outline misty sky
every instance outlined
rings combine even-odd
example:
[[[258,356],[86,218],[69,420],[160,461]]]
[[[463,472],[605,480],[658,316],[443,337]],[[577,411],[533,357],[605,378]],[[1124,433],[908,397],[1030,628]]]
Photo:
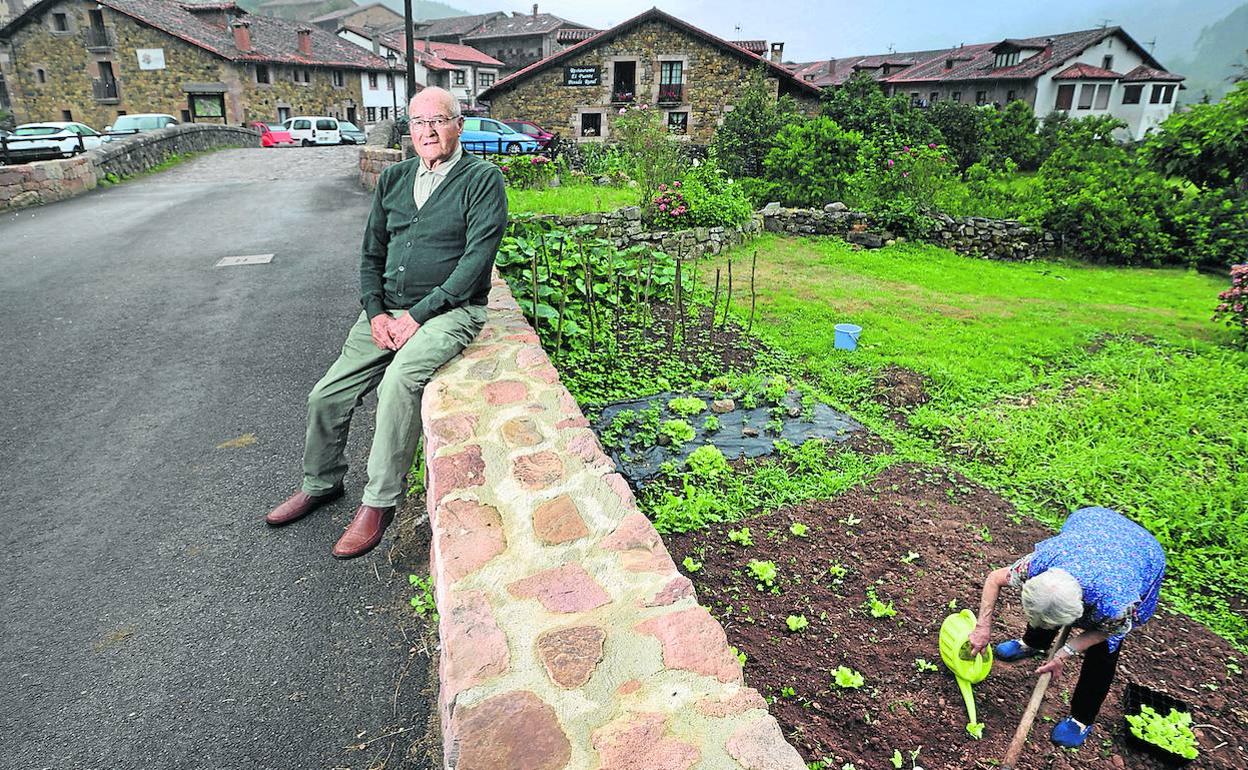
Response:
[[[577,0],[538,0],[542,11],[599,28],[607,28],[654,6],[726,39],[762,39],[785,42],[785,60],[802,61],[881,52],[930,49],[1014,37],[1030,37],[1097,27],[1107,18],[1110,24],[1121,26],[1141,43],[1157,38],[1156,53],[1161,59],[1187,54],[1203,26],[1217,20],[1248,0],[1047,0],[1041,3],[1009,3],[998,0],[970,0],[963,2],[884,0],[873,3],[820,3],[795,0],[719,0],[710,3],[697,0],[614,0],[592,4]],[[532,1],[445,0],[473,13],[491,10],[531,11]]]

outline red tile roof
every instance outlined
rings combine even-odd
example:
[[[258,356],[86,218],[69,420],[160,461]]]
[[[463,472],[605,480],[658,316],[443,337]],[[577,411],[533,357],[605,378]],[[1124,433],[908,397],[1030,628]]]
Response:
[[[1160,81],[1169,81],[1176,82],[1184,80],[1184,76],[1158,69],[1140,65],[1125,74],[1121,79],[1125,82]]]
[[[760,56],[764,55],[768,52],[768,48],[766,40],[740,40],[736,41],[729,41],[730,43]]]
[[[478,28],[465,36],[464,40],[468,41],[517,36],[542,35],[564,28],[578,28],[584,26],[548,13],[524,14],[516,12],[511,16],[501,16],[488,20]]]
[[[1083,63],[1077,63],[1065,69],[1053,76],[1053,80],[1075,80],[1084,79],[1107,80],[1117,80],[1123,76],[1117,72]]]
[[[656,8],[651,9],[537,62],[512,73],[478,95],[479,99],[488,100],[490,95],[503,88],[508,87],[536,73],[611,39],[645,22],[653,20],[661,21],[702,39],[713,45],[753,63],[761,63],[772,73],[795,88],[813,95],[820,95],[820,89],[809,83],[795,78],[789,70],[749,51],[720,38]]]
[[[556,42],[563,43],[567,43],[578,42],[587,39],[600,32],[600,30],[585,28],[562,28],[556,31]]]
[[[480,66],[499,67],[505,66],[502,62],[470,46],[465,45],[421,40],[413,40],[415,56],[429,69],[455,69],[454,64],[475,64]],[[380,44],[401,52],[406,50],[406,39],[402,32],[383,34],[379,39]]]
[[[197,3],[184,5],[166,0],[98,0],[99,4],[148,26],[230,61],[272,63],[356,69],[386,70],[386,62],[369,51],[318,28],[310,28],[311,55],[305,55],[298,47],[298,29],[310,29],[302,23],[266,16],[250,16],[230,2]],[[243,53],[235,46],[233,33],[227,22],[238,17],[249,22],[252,50]],[[43,0],[31,7],[4,29],[10,30],[41,13],[42,9],[57,0]]]

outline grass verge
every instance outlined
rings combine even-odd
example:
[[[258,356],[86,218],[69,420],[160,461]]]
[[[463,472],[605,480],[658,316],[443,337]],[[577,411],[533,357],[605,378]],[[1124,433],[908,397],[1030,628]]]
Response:
[[[531,213],[535,214],[568,215],[612,211],[638,203],[636,190],[625,188],[590,185],[571,185],[556,188],[540,189],[507,189],[509,214]]]

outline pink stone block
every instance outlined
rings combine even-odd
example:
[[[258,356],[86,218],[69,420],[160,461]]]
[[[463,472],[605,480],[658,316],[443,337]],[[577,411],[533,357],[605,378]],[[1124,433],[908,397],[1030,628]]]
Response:
[[[483,387],[483,394],[487,402],[492,405],[504,405],[522,401],[528,398],[528,388],[524,383],[513,380],[501,380],[489,383]]]
[[[578,428],[587,427],[590,425],[589,420],[582,416],[578,416],[574,417],[571,417],[561,420],[556,423],[556,427],[561,429],[570,428]]]
[[[441,562],[446,578],[452,583],[475,571],[506,549],[506,540],[500,513],[494,507],[471,500],[451,500],[442,505],[438,510],[436,530],[440,539]]]
[[[508,592],[519,598],[535,598],[550,612],[566,613],[587,611],[609,603],[611,599],[598,583],[578,564],[566,564],[546,570],[514,582],[508,586]]]
[[[524,343],[537,345],[540,344],[540,340],[537,334],[531,331],[506,336],[504,339],[510,341],[516,341]]]
[[[661,644],[664,664],[670,668],[689,671],[717,678],[723,682],[742,683],[742,673],[738,660],[728,648],[726,636],[721,626],[700,606],[659,615],[639,624],[634,628],[642,633],[655,636]]]
[[[768,706],[764,698],[755,690],[751,688],[742,688],[732,695],[718,698],[710,697],[699,700],[695,707],[699,713],[710,717],[719,718],[739,715],[751,710],[758,709],[766,710]]]
[[[462,353],[462,357],[466,359],[482,359],[489,358],[500,355],[505,346],[498,344],[478,344],[483,340],[488,339],[495,335],[492,329],[484,329],[478,338],[478,342],[471,345]]]
[[[479,486],[484,482],[484,471],[485,467],[480,446],[472,445],[457,453],[435,457],[430,463],[430,497],[432,502],[438,502],[449,493],[456,490]]]
[[[645,607],[668,606],[686,598],[691,598],[695,595],[693,583],[686,577],[681,574],[674,578],[660,591],[653,597],[644,603]]]
[[[651,550],[662,547],[661,539],[651,522],[640,512],[627,515],[618,524],[615,530],[601,542],[602,547],[614,551],[623,551],[637,549]]]
[[[566,447],[569,452],[583,461],[588,465],[614,468],[614,463],[604,452],[596,434],[591,430],[583,429],[577,431],[568,439]]]
[[[429,424],[427,430],[427,440],[434,442],[440,447],[445,445],[461,443],[473,438],[478,418],[476,414],[458,414],[433,419]]]
[[[592,743],[601,760],[600,770],[687,770],[700,760],[700,752],[697,747],[678,740],[666,734],[667,716],[655,713],[628,713],[592,733]]]
[[[531,372],[532,376],[537,379],[548,384],[553,384],[560,381],[560,374],[556,368],[552,366],[545,366]]]
[[[549,358],[543,349],[539,347],[526,347],[519,352],[516,357],[516,361],[519,366],[524,369],[532,369],[549,365]]]
[[[606,637],[606,630],[595,626],[579,626],[544,632],[536,641],[536,652],[552,681],[564,688],[570,689],[580,687],[587,683],[603,656],[603,647]]]
[[[630,679],[617,686],[616,693],[621,696],[627,696],[639,690],[642,685],[641,681],[637,679]]]
[[[565,475],[565,469],[562,460],[558,454],[551,451],[546,450],[516,458],[513,463],[513,475],[526,489],[535,490],[545,489],[564,479]]]
[[[456,770],[566,770],[571,757],[570,743],[553,709],[531,691],[511,691],[489,698],[474,706],[456,710],[452,721],[451,732],[458,740],[459,758]]]
[[[452,696],[507,671],[510,664],[506,637],[496,622],[487,597],[483,592],[451,592],[446,608],[440,608],[440,634],[443,641],[443,688]]]
[[[741,727],[732,735],[726,745],[727,753],[746,770],[805,770],[806,765],[796,750],[785,740],[775,719],[770,716],[766,716]]]
[[[545,544],[550,545],[565,543],[587,536],[589,531],[574,501],[566,494],[538,505],[533,514],[533,526],[535,535]]]
[[[603,477],[605,481],[617,495],[627,508],[636,508],[636,502],[634,494],[623,476],[617,473],[613,473]]]

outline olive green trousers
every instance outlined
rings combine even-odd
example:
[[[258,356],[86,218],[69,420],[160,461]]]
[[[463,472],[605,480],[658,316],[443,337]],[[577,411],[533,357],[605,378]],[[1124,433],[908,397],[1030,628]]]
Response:
[[[305,446],[303,491],[311,495],[323,495],[341,484],[347,471],[345,452],[352,415],[369,392],[378,389],[376,426],[367,466],[368,481],[362,496],[363,504],[379,507],[395,506],[404,496],[403,480],[413,461],[421,431],[420,408],[424,388],[439,368],[460,353],[478,335],[486,320],[486,307],[473,305],[457,308],[429,319],[397,352],[379,348],[372,340],[370,323],[364,312],[350,330],[340,355],[308,396],[308,420]],[[394,318],[407,311],[396,310],[388,311]]]

